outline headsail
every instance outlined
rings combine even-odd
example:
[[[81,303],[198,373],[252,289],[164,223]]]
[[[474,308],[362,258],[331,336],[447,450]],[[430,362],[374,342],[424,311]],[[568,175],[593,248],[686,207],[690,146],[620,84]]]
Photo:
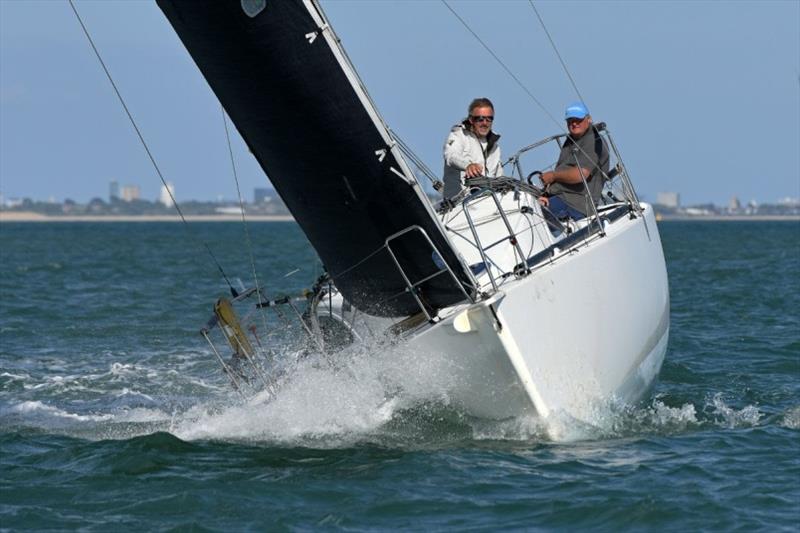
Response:
[[[344,296],[357,307],[372,314],[398,317],[420,311],[385,245],[387,237],[415,225],[425,232],[439,251],[442,260],[454,271],[458,284],[447,274],[435,276],[420,286],[419,297],[430,309],[445,307],[465,298],[462,286],[469,286],[471,278],[449,243],[425,196],[402,157],[316,3],[308,0],[255,0],[199,2],[192,0],[156,0],[237,127],[255,157],[309,239]],[[422,280],[439,270],[442,264],[420,231],[412,231],[393,241],[392,248],[411,282]]]

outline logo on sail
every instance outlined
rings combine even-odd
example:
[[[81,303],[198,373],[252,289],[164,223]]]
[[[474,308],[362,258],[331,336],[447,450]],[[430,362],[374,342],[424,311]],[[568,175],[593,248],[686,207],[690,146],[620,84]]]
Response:
[[[253,19],[255,17],[265,9],[266,5],[266,0],[241,0],[241,6],[246,15]]]

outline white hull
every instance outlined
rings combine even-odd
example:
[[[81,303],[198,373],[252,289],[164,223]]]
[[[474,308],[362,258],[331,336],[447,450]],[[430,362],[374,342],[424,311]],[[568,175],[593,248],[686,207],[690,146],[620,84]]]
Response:
[[[453,308],[441,321],[413,333],[407,341],[412,349],[445,358],[452,373],[450,399],[470,413],[480,417],[502,418],[531,413],[546,418],[554,414],[567,414],[579,420],[590,422],[595,408],[610,401],[634,402],[642,398],[654,384],[665,355],[669,326],[669,301],[666,270],[660,241],[651,206],[644,205],[644,218],[631,219],[626,216],[606,225],[606,236],[597,236],[538,267],[525,277],[508,281],[490,298],[472,305]]]

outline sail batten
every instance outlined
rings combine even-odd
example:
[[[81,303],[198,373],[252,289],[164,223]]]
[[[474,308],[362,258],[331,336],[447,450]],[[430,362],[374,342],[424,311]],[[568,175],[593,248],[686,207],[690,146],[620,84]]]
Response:
[[[417,295],[431,311],[463,300],[463,286],[469,286],[472,280],[442,230],[420,188],[317,4],[300,0],[267,1],[259,12],[243,2],[172,0],[156,0],[277,191],[309,239],[345,298],[364,312],[387,316],[404,316],[420,311],[386,245],[387,237],[417,225],[438,249],[440,260],[420,231],[410,232],[392,242],[392,250],[411,283],[430,278],[419,286]],[[458,284],[448,275],[433,276],[443,261],[454,270]]]

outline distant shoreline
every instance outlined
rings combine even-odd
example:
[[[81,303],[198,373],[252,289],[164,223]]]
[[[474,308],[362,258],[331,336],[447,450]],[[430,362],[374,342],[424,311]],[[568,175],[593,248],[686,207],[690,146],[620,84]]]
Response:
[[[777,221],[800,221],[800,215],[699,215],[695,216],[677,215],[657,215],[657,222],[682,221],[707,221],[711,222],[726,221],[736,222],[743,221],[756,221],[760,222]]]
[[[182,222],[178,215],[87,215],[73,216],[68,215],[58,216],[49,216],[33,212],[0,212],[0,223],[5,222],[128,222]],[[242,215],[185,215],[186,222],[241,222]],[[294,218],[289,215],[246,215],[245,219],[249,222],[293,222]]]
[[[7,222],[97,222],[107,223],[112,222],[181,222],[180,216],[176,215],[84,215],[72,216],[68,215],[50,216],[28,211],[21,212],[11,211],[0,212],[0,223]],[[710,222],[727,221],[800,221],[800,215],[699,215],[695,216],[675,215],[658,215],[657,222],[684,221],[706,221]],[[186,222],[241,222],[241,215],[229,215],[185,215]],[[251,222],[294,222],[294,218],[290,215],[246,215],[246,221]]]

